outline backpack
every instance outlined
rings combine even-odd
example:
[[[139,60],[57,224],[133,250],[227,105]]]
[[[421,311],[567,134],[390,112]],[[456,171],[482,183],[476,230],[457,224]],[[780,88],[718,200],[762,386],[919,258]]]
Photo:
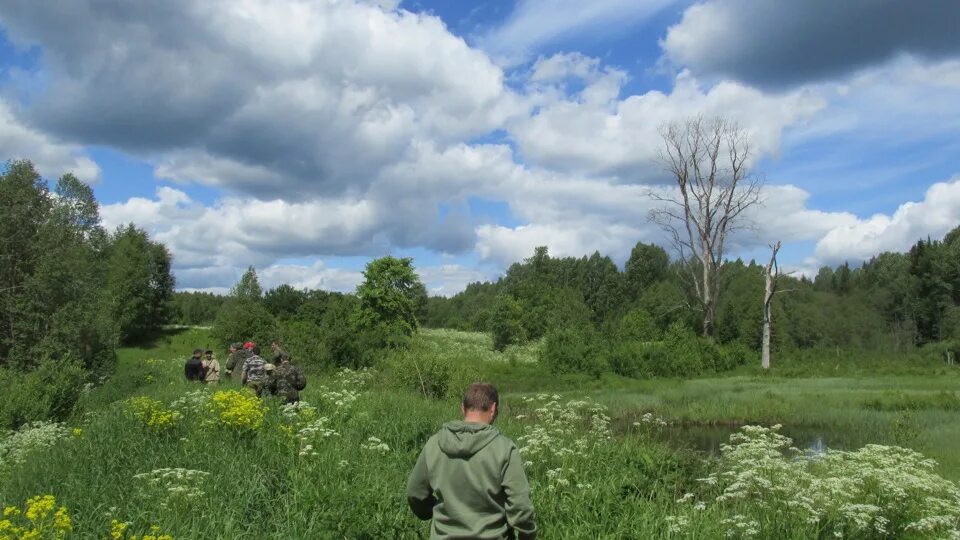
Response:
[[[293,379],[292,384],[294,388],[298,391],[304,390],[307,384],[306,378],[302,372],[298,369],[294,368],[293,373]]]

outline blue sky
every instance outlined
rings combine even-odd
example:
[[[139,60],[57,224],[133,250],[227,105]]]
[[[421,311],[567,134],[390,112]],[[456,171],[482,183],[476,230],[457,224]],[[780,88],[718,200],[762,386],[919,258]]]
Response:
[[[535,245],[549,245],[552,254],[580,256],[599,250],[621,263],[638,240],[666,245],[663,233],[647,220],[650,189],[668,189],[657,155],[660,125],[697,115],[727,117],[746,129],[754,152],[754,171],[765,178],[764,204],[749,215],[755,227],[738,237],[729,257],[761,256],[767,244],[783,239],[786,267],[811,274],[819,265],[861,261],[883,250],[905,250],[915,238],[941,235],[960,222],[960,41],[950,23],[960,17],[960,5],[935,1],[914,9],[895,3],[774,2],[645,0],[379,1],[188,2],[117,6],[90,0],[57,7],[23,0],[0,5],[0,159],[31,158],[48,179],[70,170],[93,185],[108,226],[134,221],[172,248],[179,288],[224,291],[252,263],[267,283],[351,290],[367,260],[386,253],[411,257],[434,294],[454,294],[471,281],[495,278],[512,262],[529,255]]]

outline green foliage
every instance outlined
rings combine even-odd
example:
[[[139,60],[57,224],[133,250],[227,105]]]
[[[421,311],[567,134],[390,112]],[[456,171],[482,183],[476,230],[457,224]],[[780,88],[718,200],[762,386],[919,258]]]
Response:
[[[213,323],[220,308],[226,297],[206,292],[174,292],[171,301],[171,321],[176,324],[193,326],[198,325],[209,325]]]
[[[0,428],[15,428],[33,422],[43,421],[51,419],[64,420],[72,413],[74,405],[80,397],[88,374],[82,366],[74,362],[48,360],[43,362],[33,371],[23,372],[0,368],[0,388],[4,388],[4,399],[0,401]]]
[[[521,321],[523,314],[523,307],[512,296],[505,294],[499,296],[493,310],[491,321],[491,330],[493,338],[493,350],[502,351],[509,345],[521,342],[524,336]]]
[[[275,317],[282,318],[288,318],[294,316],[299,310],[301,306],[306,300],[308,294],[306,290],[298,290],[287,284],[282,284],[275,288],[268,290],[263,296],[263,304]]]
[[[652,244],[638,243],[634,247],[625,265],[624,272],[625,290],[632,300],[639,299],[647,289],[667,276],[669,265],[669,256],[663,248]]]
[[[412,259],[388,256],[373,260],[367,264],[364,274],[365,280],[357,287],[357,293],[360,303],[355,315],[355,323],[359,330],[376,334],[385,346],[397,346],[403,344],[418,328],[416,313],[424,295],[424,289],[412,265]]]
[[[615,339],[625,341],[634,341],[641,342],[658,341],[661,336],[661,332],[656,323],[647,311],[641,308],[637,308],[627,313],[620,319],[616,328],[616,332]]]
[[[274,318],[261,303],[242,298],[232,298],[227,300],[221,308],[215,320],[211,334],[215,340],[222,348],[226,348],[231,342],[252,340],[264,348],[276,337],[276,326]]]
[[[569,327],[552,330],[546,335],[540,354],[540,362],[555,374],[584,373],[596,378],[609,367],[597,333],[588,327]]]
[[[257,276],[256,270],[253,266],[249,266],[240,279],[231,290],[230,296],[237,299],[252,302],[260,302],[263,296],[262,289]]]
[[[480,379],[477,360],[473,358],[465,358],[450,354],[436,343],[419,337],[412,340],[408,348],[395,350],[389,353],[383,362],[383,366],[394,386],[409,391],[419,393],[425,397],[436,399],[443,399],[449,397],[458,397],[469,384]]]
[[[108,251],[106,282],[103,291],[103,296],[108,315],[117,325],[122,341],[141,339],[155,332],[169,319],[169,301],[173,295],[174,279],[171,273],[171,256],[163,244],[151,241],[146,232],[131,224],[120,228],[111,236]]]

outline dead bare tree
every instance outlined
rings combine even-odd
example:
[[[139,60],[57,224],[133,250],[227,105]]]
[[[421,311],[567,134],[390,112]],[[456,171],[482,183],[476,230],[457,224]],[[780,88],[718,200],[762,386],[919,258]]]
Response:
[[[781,247],[781,242],[777,241],[774,245],[770,246],[772,251],[771,258],[765,269],[765,289],[763,311],[762,354],[761,362],[763,370],[769,369],[770,365],[770,350],[772,315],[772,300],[777,291],[777,282],[780,275],[779,267],[776,260],[777,255]]]
[[[745,225],[744,211],[760,202],[761,179],[749,170],[751,150],[746,134],[739,126],[722,118],[708,121],[698,116],[681,123],[671,123],[661,127],[660,131],[664,144],[659,159],[672,176],[677,188],[666,191],[650,190],[650,197],[664,205],[650,211],[650,217],[668,233],[682,264],[692,284],[693,291],[703,313],[703,336],[710,337],[713,331],[715,310],[721,291],[718,277],[729,233]]]

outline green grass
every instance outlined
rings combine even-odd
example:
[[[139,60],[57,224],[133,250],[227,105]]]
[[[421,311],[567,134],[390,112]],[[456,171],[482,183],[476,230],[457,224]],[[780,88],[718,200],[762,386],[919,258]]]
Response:
[[[311,373],[303,396],[338,434],[310,439],[315,455],[301,455],[305,442],[290,434],[308,421],[285,419],[276,403],[269,403],[262,428],[248,432],[227,429],[208,413],[185,416],[169,430],[156,432],[128,414],[125,399],[143,395],[169,404],[200,387],[182,380],[182,363],[194,347],[207,347],[211,339],[206,329],[172,329],[151,343],[119,350],[116,374],[85,396],[69,427],[81,427],[82,435],[63,440],[25,463],[0,469],[0,505],[21,504],[30,496],[49,493],[70,509],[77,538],[105,538],[112,518],[132,523],[131,531],[141,535],[153,524],[179,538],[426,538],[429,527],[411,517],[402,494],[406,477],[424,442],[441,424],[459,414],[456,396],[431,401],[398,387],[385,370],[360,386],[345,382],[332,373]],[[677,499],[687,491],[708,502],[707,491],[696,481],[721,466],[707,455],[674,448],[655,429],[633,424],[646,412],[686,426],[784,423],[785,428],[821,430],[829,442],[835,440],[852,449],[868,442],[910,446],[941,462],[937,470],[949,479],[960,480],[960,393],[960,379],[954,371],[931,376],[898,374],[892,367],[873,377],[861,370],[844,377],[803,377],[744,373],[691,380],[633,380],[607,374],[598,379],[579,376],[553,377],[536,363],[536,344],[493,353],[487,335],[430,329],[422,334],[426,349],[456,362],[476,362],[481,375],[502,387],[504,407],[497,427],[524,447],[534,424],[545,428],[550,448],[577,448],[578,440],[584,441],[581,453],[530,454],[527,469],[544,538],[715,538],[730,528],[722,520],[755,511],[763,497],[731,505],[713,504],[681,534],[670,536],[664,518],[689,512]],[[174,467],[205,471],[202,499],[185,501],[145,487],[134,475]],[[763,522],[766,537],[789,538],[827,537],[831,529],[809,528],[798,521]],[[610,418],[610,439],[591,431],[589,405],[563,405],[582,398],[604,405]],[[573,411],[557,431],[535,410]],[[359,397],[350,405],[336,406],[343,389],[356,389]],[[386,453],[363,448],[371,436],[389,445]],[[553,398],[525,401],[539,393],[560,395],[557,405],[545,405]],[[537,423],[517,415],[538,415]],[[226,381],[217,390],[236,388]]]

